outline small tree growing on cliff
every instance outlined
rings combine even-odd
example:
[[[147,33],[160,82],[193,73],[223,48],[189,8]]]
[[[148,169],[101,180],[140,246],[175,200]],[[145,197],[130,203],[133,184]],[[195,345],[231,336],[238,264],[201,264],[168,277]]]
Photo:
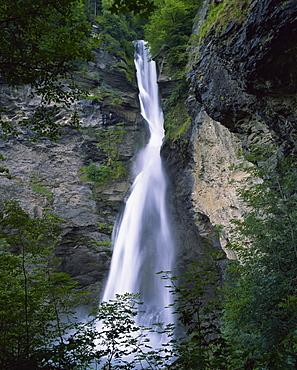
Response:
[[[225,324],[225,334],[234,349],[234,368],[255,369],[295,369],[297,365],[297,339],[296,330],[297,324],[296,293],[297,265],[297,193],[296,188],[297,178],[296,163],[293,157],[283,159],[274,154],[274,165],[264,165],[268,158],[260,152],[257,157],[253,156],[252,161],[262,161],[262,165],[243,168],[254,176],[261,176],[265,180],[256,184],[249,183],[247,187],[240,190],[240,195],[249,207],[242,220],[235,220],[230,246],[238,255],[239,261],[233,262],[229,270],[229,281],[227,285],[225,311],[223,319]]]
[[[169,279],[170,283],[169,287],[172,293],[176,298],[172,305],[177,319],[177,326],[171,334],[175,337],[171,342],[171,347],[172,369],[229,369],[229,349],[226,341],[222,335],[220,317],[222,312],[223,302],[223,298],[221,293],[222,277],[222,273],[219,266],[216,253],[209,253],[202,260],[194,264],[183,277],[171,277],[165,273],[164,278]],[[180,284],[180,280],[183,280],[183,284]]]
[[[64,337],[74,325],[74,318],[72,310],[81,294],[75,293],[75,282],[66,274],[59,272],[57,260],[53,257],[53,249],[58,239],[61,220],[58,216],[48,214],[41,219],[31,219],[17,202],[8,202],[0,214],[0,365],[1,369],[48,369],[63,368],[80,369],[82,364],[77,361],[72,361],[67,357]]]

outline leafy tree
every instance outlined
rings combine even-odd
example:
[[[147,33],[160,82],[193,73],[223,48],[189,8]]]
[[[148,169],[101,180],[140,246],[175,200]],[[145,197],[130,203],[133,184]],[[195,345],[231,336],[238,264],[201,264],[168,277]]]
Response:
[[[297,180],[296,163],[292,157],[283,159],[276,154],[268,162],[261,152],[252,158],[258,165],[243,168],[255,178],[261,176],[265,181],[252,182],[251,178],[247,179],[246,187],[240,190],[240,195],[249,207],[248,211],[243,215],[243,219],[234,220],[234,226],[231,247],[238,255],[239,261],[234,262],[229,269],[229,281],[226,291],[226,300],[224,318],[226,337],[230,342],[234,349],[236,368],[255,369],[295,369],[297,365],[297,313],[296,304],[297,300],[296,291],[297,267],[297,199],[296,186]]]
[[[96,20],[99,33],[104,45],[104,49],[108,52],[121,57],[130,64],[133,65],[134,48],[132,42],[137,39],[139,39],[139,36],[143,22],[134,17],[130,14],[113,14],[107,10],[108,6],[107,4],[103,4],[103,9],[97,17]]]
[[[100,0],[87,0],[87,16],[90,21],[94,21],[99,13],[102,11],[102,1]]]
[[[193,20],[200,5],[201,1],[187,0],[164,0],[158,2],[158,8],[150,17],[148,25],[145,28],[145,39],[149,42],[153,56],[157,54],[162,50],[167,50],[167,59],[170,65],[173,70],[179,69],[184,71],[187,59],[186,52],[189,38],[192,32]]]
[[[24,126],[29,126],[34,131],[36,136],[48,136],[54,139],[58,134],[58,128],[53,119],[58,110],[58,105],[68,106],[83,92],[70,82],[65,82],[71,75],[75,66],[72,62],[79,59],[87,60],[91,59],[90,28],[86,20],[83,0],[54,0],[50,1],[40,0],[29,0],[25,1],[15,0],[2,0],[0,6],[0,42],[1,46],[0,65],[0,75],[2,80],[9,85],[17,86],[27,84],[32,86],[32,92],[41,98],[41,102],[31,120],[24,120],[20,124]],[[16,128],[9,122],[1,119],[2,132],[4,136],[10,133],[17,133]],[[1,113],[5,112],[5,107],[1,107]],[[74,115],[74,124],[77,122]]]
[[[169,357],[164,354],[163,350],[152,348],[149,337],[149,333],[153,329],[141,327],[137,325],[135,320],[142,302],[139,301],[139,294],[126,293],[121,295],[116,295],[116,298],[107,302],[102,302],[99,306],[90,316],[90,320],[85,324],[81,324],[81,328],[67,339],[69,348],[75,351],[79,347],[77,343],[84,342],[84,353],[86,353],[90,363],[99,365],[101,369],[111,370],[112,369],[148,369],[155,370],[167,368]],[[76,357],[77,355],[73,352]]]
[[[154,3],[154,0],[113,0],[110,6],[109,10],[113,13],[117,14],[122,13],[132,12],[135,15],[139,15],[142,17],[148,17],[156,7]]]
[[[115,300],[112,300],[108,302],[102,302],[95,317],[96,322],[99,322],[98,348],[97,355],[100,360],[105,362],[105,368],[107,369],[124,367],[128,369],[132,369],[135,360],[134,356],[142,340],[143,336],[141,333],[141,329],[136,325],[135,320],[138,311],[139,301],[139,296],[137,295],[127,293],[123,295],[117,295]]]
[[[78,322],[75,318],[75,308],[82,303],[82,296],[76,293],[76,284],[65,274],[60,272],[58,262],[53,255],[54,249],[59,237],[59,225],[61,221],[58,216],[46,214],[41,219],[33,219],[15,202],[8,202],[0,214],[0,368],[6,370],[23,369],[71,369],[76,370],[89,368],[93,362],[105,369],[132,369],[139,368],[157,370],[169,368],[225,369],[227,351],[218,326],[218,318],[221,308],[221,299],[215,296],[219,275],[212,258],[198,264],[187,274],[183,285],[177,284],[176,278],[171,279],[171,287],[176,297],[174,307],[183,331],[177,336],[174,324],[169,325],[163,330],[158,328],[157,332],[174,338],[165,343],[159,348],[154,348],[150,342],[150,329],[139,326],[134,322],[141,303],[138,295],[126,293],[109,302],[102,302],[86,322]]]
[[[177,326],[171,334],[175,338],[171,341],[172,349],[171,359],[173,369],[229,369],[229,349],[226,341],[223,337],[220,327],[221,327],[220,317],[222,312],[223,302],[223,298],[220,292],[222,273],[217,260],[218,256],[210,253],[203,259],[194,264],[183,277],[171,277],[166,274],[163,276],[171,281],[170,287],[173,294],[176,298],[173,304],[174,312],[177,318]],[[183,280],[182,284],[179,282]]]
[[[53,256],[53,249],[58,240],[60,219],[57,215],[46,215],[40,219],[31,219],[17,202],[8,202],[0,215],[0,353],[0,368],[9,370],[20,369],[64,369],[67,356],[66,352],[61,350],[65,341],[65,336],[73,326],[74,321],[73,310],[81,294],[75,293],[76,283],[67,275],[60,272],[57,260]],[[74,362],[68,368],[78,369],[80,362]],[[72,362],[68,358],[66,363]]]

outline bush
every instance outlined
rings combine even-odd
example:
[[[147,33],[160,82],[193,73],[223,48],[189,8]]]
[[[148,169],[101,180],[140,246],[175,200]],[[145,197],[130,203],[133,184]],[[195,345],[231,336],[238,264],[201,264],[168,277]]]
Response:
[[[90,180],[100,184],[104,183],[110,176],[111,174],[111,168],[105,165],[101,165],[97,167],[94,163],[92,163],[87,167],[86,167],[85,171],[87,175]]]
[[[151,15],[149,22],[145,27],[145,39],[149,42],[153,56],[157,54],[163,49],[167,50],[167,59],[170,65],[173,70],[180,69],[184,69],[187,61],[186,52],[189,38],[192,32],[193,20],[198,9],[202,1],[184,0],[165,0],[159,3],[159,8]]]

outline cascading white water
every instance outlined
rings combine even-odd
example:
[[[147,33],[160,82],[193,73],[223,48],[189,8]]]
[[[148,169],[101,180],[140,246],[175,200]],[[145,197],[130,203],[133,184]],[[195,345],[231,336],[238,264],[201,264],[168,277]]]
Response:
[[[166,308],[170,303],[170,295],[168,289],[164,287],[164,282],[156,272],[170,270],[173,256],[173,245],[165,202],[166,190],[166,182],[160,154],[160,150],[164,135],[163,122],[163,114],[160,106],[155,61],[149,61],[149,53],[144,41],[136,41],[135,46],[135,63],[137,74],[141,112],[149,127],[150,133],[150,139],[146,146],[139,154],[135,165],[136,171],[136,176],[127,199],[124,211],[117,227],[113,242],[114,248],[109,275],[103,297],[103,302],[115,298],[115,294],[134,293],[140,293],[140,298],[144,303],[140,310],[145,310],[146,314],[139,314],[138,323],[146,326],[162,322],[166,324],[172,321],[170,309]]]

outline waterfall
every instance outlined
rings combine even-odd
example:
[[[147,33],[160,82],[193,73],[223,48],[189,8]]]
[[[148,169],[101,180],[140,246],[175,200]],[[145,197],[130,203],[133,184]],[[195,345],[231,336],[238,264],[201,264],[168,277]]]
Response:
[[[156,65],[154,61],[149,61],[149,52],[144,41],[136,41],[135,46],[135,63],[137,75],[141,113],[148,125],[150,133],[148,144],[139,152],[135,165],[135,179],[127,198],[124,211],[115,228],[113,239],[113,253],[109,275],[102,301],[114,300],[115,294],[134,293],[140,293],[140,299],[145,303],[140,308],[146,312],[138,314],[137,323],[141,325],[149,326],[155,323],[163,322],[166,324],[172,321],[170,309],[166,308],[170,303],[170,292],[164,286],[164,281],[156,272],[172,270],[173,246],[165,201],[166,191],[166,181],[160,151],[164,135],[163,120],[163,113],[161,109],[157,81]]]

